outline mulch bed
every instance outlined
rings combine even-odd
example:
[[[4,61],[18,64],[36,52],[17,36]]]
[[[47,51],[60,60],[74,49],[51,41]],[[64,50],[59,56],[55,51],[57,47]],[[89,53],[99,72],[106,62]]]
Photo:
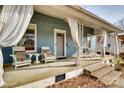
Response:
[[[99,81],[92,77],[84,75],[80,75],[80,76],[70,79],[63,81],[61,81],[50,86],[47,87],[50,88],[111,88],[115,86],[111,85],[106,85],[103,83]]]

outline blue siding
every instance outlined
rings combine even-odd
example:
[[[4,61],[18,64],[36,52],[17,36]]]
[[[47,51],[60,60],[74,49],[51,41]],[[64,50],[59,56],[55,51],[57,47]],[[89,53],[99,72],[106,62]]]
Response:
[[[12,57],[10,57],[11,51],[12,53],[12,48],[10,47],[5,47],[7,48],[2,48],[3,55],[4,63],[5,64],[13,63],[12,62]]]
[[[54,50],[54,31],[55,27],[57,29],[65,30],[66,32],[66,39],[67,41],[65,42],[70,43],[70,46],[68,47],[66,47],[67,56],[72,56],[72,54],[74,54],[76,50],[76,48],[74,46],[71,35],[68,23],[60,19],[55,18],[53,17],[38,13],[35,12],[34,16],[33,17],[31,22],[37,24],[37,32],[38,30],[37,35],[38,35],[37,42],[38,52],[42,51],[39,49],[43,46],[49,46],[53,52]]]

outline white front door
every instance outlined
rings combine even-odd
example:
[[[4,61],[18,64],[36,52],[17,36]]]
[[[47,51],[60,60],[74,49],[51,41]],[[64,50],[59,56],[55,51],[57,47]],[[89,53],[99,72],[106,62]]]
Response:
[[[66,32],[62,30],[57,29],[53,30],[55,31],[54,34],[55,32],[54,36],[55,34],[54,39],[54,43],[55,41],[54,46],[54,51],[57,57],[58,58],[67,56],[66,55]]]

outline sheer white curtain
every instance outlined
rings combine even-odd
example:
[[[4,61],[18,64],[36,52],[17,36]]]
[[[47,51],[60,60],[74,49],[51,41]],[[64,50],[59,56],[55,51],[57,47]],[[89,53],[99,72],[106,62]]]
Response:
[[[24,34],[27,28],[33,14],[33,6],[27,6],[29,5],[25,6],[17,5],[18,6],[14,5],[12,6],[3,6],[0,16],[0,23],[3,25],[0,32],[0,86],[1,86],[6,83],[4,82],[2,77],[4,72],[3,67],[3,57],[1,48],[3,47],[7,47],[15,45],[20,41]]]
[[[106,31],[103,31],[103,47],[107,47],[107,37],[108,35]]]
[[[119,55],[119,42],[118,38],[117,33],[114,33],[115,39],[116,51],[115,49],[116,53],[117,58]]]
[[[80,30],[80,34],[79,32],[80,38],[79,42],[80,40],[80,57],[83,57],[83,53],[84,43],[84,25],[83,20],[80,20],[80,26],[79,24]]]
[[[103,31],[102,35],[103,41],[103,56],[105,56],[105,51],[107,50],[105,50],[107,46],[108,42],[107,41],[107,35],[108,37],[107,31]]]
[[[77,50],[77,55],[75,64],[78,65],[79,65],[80,59],[80,47],[79,36],[79,32],[78,34],[79,30],[78,25],[78,20],[77,19],[72,17],[68,17],[67,20],[70,28],[73,41],[75,46],[76,46]]]
[[[0,32],[1,32],[3,25],[4,24],[0,23]]]

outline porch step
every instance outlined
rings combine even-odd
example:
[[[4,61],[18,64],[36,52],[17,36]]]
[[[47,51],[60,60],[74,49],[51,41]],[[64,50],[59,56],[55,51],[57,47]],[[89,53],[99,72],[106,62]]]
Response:
[[[104,63],[99,62],[101,63],[90,64],[92,65],[86,66],[84,68],[85,70],[91,73],[96,70],[104,67],[108,65]]]
[[[98,63],[101,63],[101,60],[93,61],[86,61],[88,60],[81,62],[80,65],[81,63],[84,67]]]
[[[92,72],[91,75],[92,76],[97,77],[95,78],[99,78],[105,75],[114,69],[111,67],[106,66],[104,67],[99,69]]]
[[[99,80],[107,85],[109,85],[113,83],[113,81],[117,79],[122,73],[123,72],[113,70],[113,71],[110,72],[103,76],[104,77],[99,78]]]

